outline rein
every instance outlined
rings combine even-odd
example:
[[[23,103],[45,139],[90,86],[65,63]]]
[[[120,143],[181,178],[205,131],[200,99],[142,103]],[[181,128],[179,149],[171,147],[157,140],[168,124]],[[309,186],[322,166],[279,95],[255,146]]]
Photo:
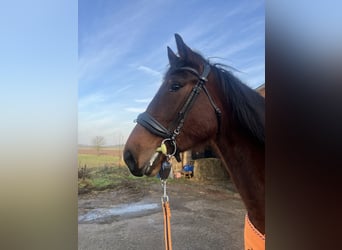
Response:
[[[205,84],[208,80],[207,78],[210,72],[210,65],[205,63],[204,69],[201,75],[194,68],[188,67],[181,67],[174,70],[175,71],[184,70],[189,72],[197,76],[198,80],[196,84],[193,88],[180,111],[178,112],[178,116],[172,124],[177,124],[173,131],[166,128],[148,113],[146,112],[140,114],[137,119],[137,123],[141,125],[147,129],[147,130],[152,133],[165,139],[162,143],[169,141],[174,148],[173,152],[167,155],[170,157],[175,156],[178,162],[180,160],[179,153],[177,150],[176,138],[180,132],[184,124],[185,119],[187,115],[202,89],[208,97],[209,101],[214,109],[216,114],[218,126],[218,134],[220,130],[221,118],[221,111],[214,102],[207,89]]]

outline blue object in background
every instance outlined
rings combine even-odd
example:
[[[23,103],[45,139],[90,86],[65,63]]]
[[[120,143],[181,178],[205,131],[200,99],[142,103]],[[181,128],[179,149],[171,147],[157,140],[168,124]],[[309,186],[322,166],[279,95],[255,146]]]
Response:
[[[183,167],[183,171],[184,171],[188,172],[193,171],[194,166],[188,164]]]

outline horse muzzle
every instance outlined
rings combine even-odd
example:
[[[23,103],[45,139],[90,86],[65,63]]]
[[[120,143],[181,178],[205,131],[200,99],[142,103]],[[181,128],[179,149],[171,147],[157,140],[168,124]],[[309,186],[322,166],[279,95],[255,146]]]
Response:
[[[155,152],[148,161],[147,161],[140,167],[138,162],[133,153],[129,150],[125,150],[124,153],[124,160],[130,171],[134,176],[136,176],[140,177],[144,175],[149,176],[155,176],[159,171],[162,163],[165,159],[165,157],[162,153],[158,152]]]

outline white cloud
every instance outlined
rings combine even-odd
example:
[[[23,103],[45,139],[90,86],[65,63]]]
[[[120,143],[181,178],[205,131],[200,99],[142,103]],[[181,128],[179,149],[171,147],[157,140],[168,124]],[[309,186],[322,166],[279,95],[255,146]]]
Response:
[[[141,113],[145,111],[147,109],[145,108],[139,108],[130,107],[123,109],[128,112],[137,113]]]
[[[258,63],[260,64],[256,64],[248,66],[247,66],[241,69],[242,72],[246,72],[248,74],[260,74],[260,72],[264,73],[265,69],[265,65],[262,63]]]
[[[134,102],[141,103],[150,103],[152,99],[153,98],[147,98],[145,99],[135,99]]]
[[[140,65],[137,69],[146,73],[153,76],[160,77],[163,75],[160,72],[150,68],[146,66]]]
[[[106,15],[93,15],[94,11],[90,9],[87,21],[93,24],[94,29],[83,28],[84,32],[79,36],[79,79],[81,92],[79,100],[79,143],[89,142],[93,136],[100,135],[105,136],[107,143],[112,144],[113,134],[121,132],[127,137],[134,125],[133,121],[138,113],[144,112],[153,95],[159,88],[168,63],[166,50],[166,46],[175,47],[174,33],[179,33],[187,44],[191,47],[202,52],[204,56],[217,57],[233,62],[232,66],[242,71],[241,80],[250,85],[259,85],[265,81],[262,58],[258,50],[253,51],[255,43],[259,47],[263,45],[264,34],[260,34],[264,20],[260,20],[263,14],[260,6],[264,5],[263,1],[252,2],[248,1],[234,2],[224,1],[218,6],[207,4],[202,5],[203,11],[199,8],[195,8],[189,15],[184,15],[185,10],[169,1],[139,1],[134,5],[123,2],[110,9],[112,11],[105,11]],[[174,22],[155,33],[160,26],[160,22],[174,10],[178,10],[182,18],[175,18]],[[184,2],[186,6],[191,7],[194,3]],[[107,7],[112,6],[109,2],[101,6]],[[195,14],[196,19],[192,18]]]
[[[217,54],[225,58],[230,58],[235,54],[247,49],[252,46],[260,43],[264,38],[260,36],[258,36],[253,38],[236,41],[235,44],[230,44],[230,45],[226,47],[222,47],[222,49],[217,50]]]
[[[78,101],[78,105],[79,109],[83,109],[89,107],[89,106],[93,106],[103,102],[105,100],[105,96],[101,94],[97,93],[94,93],[89,95],[80,97]]]

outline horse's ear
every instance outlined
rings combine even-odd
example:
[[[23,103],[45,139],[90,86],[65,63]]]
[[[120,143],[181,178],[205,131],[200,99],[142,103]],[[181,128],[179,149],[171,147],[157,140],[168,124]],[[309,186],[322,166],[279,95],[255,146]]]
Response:
[[[179,59],[175,53],[174,53],[170,47],[167,47],[168,53],[169,64],[171,65],[175,65],[176,63]]]
[[[190,58],[193,53],[193,52],[184,42],[182,38],[179,34],[175,34],[175,38],[177,46],[179,56],[183,59],[185,60],[190,59]]]

